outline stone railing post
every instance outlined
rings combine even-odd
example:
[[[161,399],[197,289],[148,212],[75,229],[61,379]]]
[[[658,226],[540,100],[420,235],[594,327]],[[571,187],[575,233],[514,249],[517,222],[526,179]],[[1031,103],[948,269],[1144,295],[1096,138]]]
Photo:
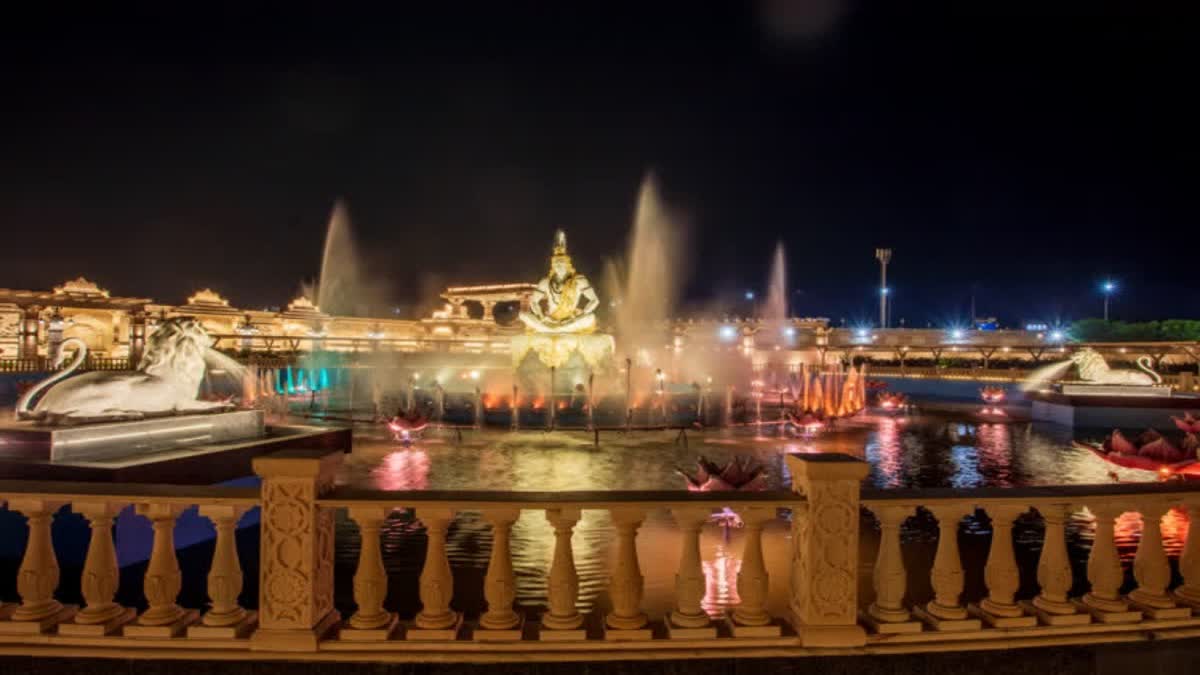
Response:
[[[211,520],[216,531],[214,554],[206,581],[211,607],[203,616],[201,623],[189,627],[187,636],[201,638],[242,638],[257,624],[257,612],[249,612],[239,605],[238,600],[243,588],[243,575],[236,547],[236,531],[238,522],[247,508],[230,505],[211,504],[199,506],[199,514]]]
[[[1041,588],[1039,594],[1031,601],[1023,602],[1022,606],[1048,625],[1073,625],[1091,623],[1091,613],[1080,613],[1068,597],[1073,582],[1071,566],[1066,546],[1065,523],[1073,508],[1066,504],[1050,504],[1037,506],[1045,524],[1043,544],[1037,569],[1037,579]]]
[[[1077,605],[1080,609],[1088,612],[1098,621],[1104,623],[1122,623],[1142,620],[1142,612],[1130,610],[1129,603],[1120,595],[1120,588],[1124,582],[1124,574],[1114,536],[1114,520],[1126,511],[1126,507],[1107,502],[1088,505],[1095,517],[1095,532],[1093,544],[1087,565],[1087,577],[1092,589],[1080,599]]]
[[[1028,616],[1023,608],[1017,604],[1014,598],[1019,588],[1019,572],[1014,553],[1012,528],[1014,520],[1029,510],[1025,505],[993,505],[986,508],[991,519],[992,537],[984,571],[984,579],[989,595],[978,603],[968,607],[970,613],[980,618],[990,626],[1000,628],[1035,627],[1038,619],[1034,616]]]
[[[515,576],[512,564],[510,539],[513,525],[520,516],[520,508],[487,510],[482,514],[492,527],[492,548],[484,584],[484,593],[488,609],[480,616],[479,625],[473,637],[478,640],[520,640],[524,623],[523,616],[514,611],[513,604],[515,600]]]
[[[612,640],[649,640],[652,633],[648,627],[648,618],[641,608],[644,590],[644,579],[640,569],[636,547],[637,532],[643,522],[645,514],[641,508],[621,508],[610,510],[617,532],[617,551],[615,564],[611,575],[609,589],[613,609],[605,618],[605,638]]]
[[[791,618],[803,646],[824,647],[849,647],[866,645],[866,633],[857,623],[857,575],[858,567],[860,482],[868,474],[868,464],[854,457],[838,453],[788,455],[787,460],[793,479],[793,490],[805,498],[793,512],[793,553],[791,565]]]
[[[781,634],[780,626],[773,622],[766,609],[769,586],[769,578],[762,552],[762,532],[767,522],[775,518],[776,512],[774,508],[751,507],[741,509],[740,514],[745,526],[745,535],[741,566],[737,578],[737,588],[740,602],[730,615],[729,626],[734,637],[776,637]]]
[[[1186,544],[1179,561],[1179,570],[1183,580],[1181,585],[1173,592],[1174,598],[1178,603],[1200,610],[1200,525],[1197,521],[1200,517],[1200,499],[1193,499],[1184,503],[1188,509],[1189,521]]]
[[[342,456],[340,451],[295,449],[253,459],[254,472],[262,478],[262,510],[260,564],[259,628],[251,638],[251,649],[275,651],[316,651],[318,643],[340,617],[333,607],[333,563],[334,525],[332,510],[321,508],[316,500],[331,487]]]
[[[1143,523],[1142,532],[1133,563],[1133,573],[1138,586],[1128,596],[1133,606],[1144,613],[1147,618],[1156,619],[1186,618],[1191,616],[1191,607],[1178,607],[1172,596],[1166,592],[1171,579],[1171,573],[1167,556],[1163,546],[1161,530],[1161,522],[1168,509],[1167,504],[1157,501],[1147,501],[1137,504]]]
[[[456,513],[450,508],[421,508],[414,511],[415,515],[425,525],[428,539],[424,563],[419,579],[419,592],[422,608],[415,617],[413,627],[408,630],[407,637],[411,640],[454,640],[462,623],[462,615],[450,608],[453,594],[453,577],[445,547],[447,530]]]
[[[357,609],[339,633],[339,640],[388,640],[398,624],[398,618],[383,607],[389,587],[380,544],[380,529],[390,509],[376,506],[364,506],[349,508],[349,517],[358,525],[360,534],[360,548],[358,564],[353,580],[353,594]]]
[[[548,608],[541,618],[540,639],[545,641],[582,640],[587,636],[582,628],[583,618],[577,610],[578,580],[571,543],[573,530],[581,515],[579,509],[564,508],[560,509],[548,509],[545,513],[547,519],[554,528],[555,542],[551,567],[548,577]]]
[[[702,606],[707,582],[703,567],[700,549],[700,533],[703,526],[710,518],[712,509],[704,507],[681,507],[672,509],[672,514],[682,534],[682,545],[679,566],[675,579],[676,606],[669,615],[666,625],[669,636],[676,639],[697,638],[716,638],[716,630]]]
[[[153,542],[151,556],[144,576],[144,593],[150,606],[134,623],[125,627],[123,634],[132,637],[175,637],[198,619],[198,611],[182,609],[176,602],[182,587],[182,575],[176,555],[174,541],[174,529],[177,517],[183,510],[181,506],[173,504],[142,503],[135,506],[136,512],[150,520],[153,528]]]
[[[58,624],[70,620],[78,609],[73,606],[64,606],[53,597],[58,585],[60,572],[52,544],[51,529],[53,514],[65,504],[61,501],[53,501],[36,498],[21,498],[9,500],[9,509],[24,514],[28,521],[29,535],[17,578],[17,591],[21,598],[21,603],[13,612],[10,620],[0,622],[0,634],[35,634],[49,631]]]
[[[103,502],[74,502],[71,510],[88,518],[91,534],[81,579],[81,590],[86,603],[85,607],[77,613],[72,621],[59,625],[59,633],[63,635],[81,636],[101,636],[111,634],[137,616],[135,610],[121,606],[114,601],[119,581],[119,570],[112,532],[114,520],[125,505]]]
[[[965,582],[958,543],[958,531],[962,519],[974,510],[970,504],[954,503],[944,503],[926,507],[938,521],[939,537],[931,574],[931,584],[935,597],[923,607],[914,609],[916,615],[936,630],[951,631],[977,630],[981,628],[981,620],[970,618],[966,609],[960,602]]]
[[[873,574],[873,584],[876,597],[862,618],[877,632],[883,634],[921,632],[921,623],[911,620],[911,614],[904,604],[907,582],[907,575],[903,560],[901,544],[901,527],[904,521],[913,515],[914,509],[910,506],[882,506],[873,509],[880,523],[881,537]]]

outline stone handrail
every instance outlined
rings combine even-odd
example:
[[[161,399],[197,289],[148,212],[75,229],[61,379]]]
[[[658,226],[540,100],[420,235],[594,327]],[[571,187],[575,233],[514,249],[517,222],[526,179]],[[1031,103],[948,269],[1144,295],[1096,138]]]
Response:
[[[1145,527],[1132,565],[1137,588],[1121,595],[1124,572],[1113,538],[1113,521],[1123,513],[1134,512],[1157,524],[1170,507],[1200,512],[1200,486],[1174,483],[961,490],[874,490],[860,485],[869,467],[855,457],[833,454],[788,455],[793,492],[603,492],[383,491],[334,486],[341,453],[296,450],[255,459],[261,488],[242,488],[0,481],[0,501],[28,518],[30,532],[17,583],[21,603],[0,606],[0,649],[35,654],[92,653],[189,658],[206,653],[271,658],[416,660],[507,661],[703,657],[735,655],[889,652],[1158,639],[1200,635],[1200,534],[1189,537],[1179,567],[1183,582],[1174,588],[1159,527]],[[381,530],[391,511],[410,508],[429,536],[418,584],[421,610],[403,620],[385,605],[390,581],[383,562]],[[719,621],[701,608],[706,583],[699,534],[715,509],[736,511],[745,525],[737,585],[740,602]],[[459,511],[478,512],[492,527],[493,543],[482,590],[488,606],[477,620],[467,621],[452,603],[456,582],[446,551],[446,534]],[[616,529],[614,562],[609,570],[611,610],[592,621],[579,611],[579,582],[571,543],[575,526],[586,509],[607,511]],[[650,511],[669,511],[683,535],[671,609],[663,616],[647,615],[637,543],[640,526]],[[212,607],[203,613],[176,604],[183,578],[174,552],[173,525],[182,510],[193,505],[216,526],[216,548],[207,581]],[[546,608],[517,607],[510,534],[522,511],[544,517],[555,530]],[[139,615],[114,601],[118,575],[112,531],[113,518],[128,503],[154,524],[154,545],[143,583],[149,607]],[[55,512],[65,505],[88,518],[92,530],[82,581],[84,608],[65,607],[53,596],[60,577],[49,528]],[[914,604],[908,596],[902,528],[918,510],[933,515],[939,535],[929,576],[933,599]],[[334,605],[334,514],[341,509],[359,527],[361,543],[353,584],[354,612],[344,620]],[[233,541],[239,515],[261,504],[258,611],[239,607],[242,573]],[[1036,512],[1045,529],[1037,572],[1038,594],[1020,599],[1012,521]],[[1064,534],[1067,517],[1083,507],[1098,516],[1085,593],[1077,597]],[[983,570],[966,568],[957,546],[960,520],[984,513],[994,534]],[[771,580],[763,554],[763,530],[790,510],[791,552],[785,579]],[[871,593],[859,600],[860,555],[878,538]],[[766,599],[770,583],[787,588],[787,611],[774,616]],[[963,598],[964,578],[983,572],[986,596]]]

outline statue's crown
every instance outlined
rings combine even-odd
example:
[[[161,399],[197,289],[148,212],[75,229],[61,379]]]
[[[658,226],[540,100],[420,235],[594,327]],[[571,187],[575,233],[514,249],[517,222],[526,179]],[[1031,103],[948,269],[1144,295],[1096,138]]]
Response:
[[[553,256],[567,256],[567,246],[565,233],[561,228],[555,232],[553,251]]]

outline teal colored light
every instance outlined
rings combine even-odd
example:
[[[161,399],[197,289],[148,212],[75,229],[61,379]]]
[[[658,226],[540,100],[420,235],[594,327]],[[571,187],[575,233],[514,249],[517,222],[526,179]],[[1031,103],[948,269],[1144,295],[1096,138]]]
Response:
[[[295,392],[295,388],[293,379],[293,375],[291,366],[287,366],[286,371],[286,389],[288,394],[292,394]]]
[[[321,368],[320,373],[320,389],[324,390],[329,388],[329,376],[327,368]]]

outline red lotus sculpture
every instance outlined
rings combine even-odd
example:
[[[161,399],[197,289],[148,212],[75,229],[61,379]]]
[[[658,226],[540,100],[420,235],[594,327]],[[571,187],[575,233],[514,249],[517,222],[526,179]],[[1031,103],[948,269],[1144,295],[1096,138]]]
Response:
[[[1002,387],[992,386],[984,386],[979,391],[981,398],[985,403],[992,404],[998,404],[1003,402],[1006,397],[1006,392]]]
[[[877,406],[887,411],[899,411],[907,405],[907,398],[904,393],[882,391],[877,394]]]

